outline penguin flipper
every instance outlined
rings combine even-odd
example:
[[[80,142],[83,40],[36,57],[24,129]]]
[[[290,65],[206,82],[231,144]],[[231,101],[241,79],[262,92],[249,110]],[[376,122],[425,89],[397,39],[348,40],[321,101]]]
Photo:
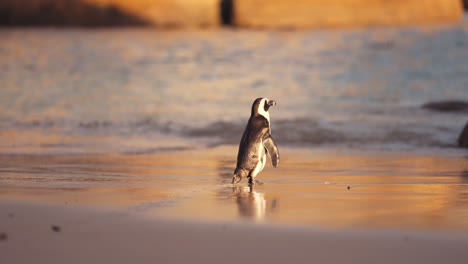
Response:
[[[275,168],[278,166],[279,160],[279,151],[271,135],[268,135],[263,141],[263,145],[267,151],[267,152],[270,156],[272,163],[272,164]]]

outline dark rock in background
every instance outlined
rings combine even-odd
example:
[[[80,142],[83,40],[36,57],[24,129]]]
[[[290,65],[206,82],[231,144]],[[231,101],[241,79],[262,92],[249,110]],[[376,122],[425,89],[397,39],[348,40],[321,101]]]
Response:
[[[468,112],[468,102],[462,101],[452,100],[454,101],[443,101],[431,102],[425,103],[422,107],[422,108],[434,111],[443,112]]]
[[[468,120],[467,122],[459,137],[458,142],[459,146],[461,147],[468,148]]]
[[[114,5],[95,5],[79,0],[69,0],[65,1],[61,0],[2,0],[0,3],[0,25],[7,26],[31,26],[29,25],[41,26],[111,26],[148,25],[149,23],[140,17],[125,11]]]

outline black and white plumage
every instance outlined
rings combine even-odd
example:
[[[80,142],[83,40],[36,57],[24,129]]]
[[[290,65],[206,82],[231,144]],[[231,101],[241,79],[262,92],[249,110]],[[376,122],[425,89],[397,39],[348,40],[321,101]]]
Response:
[[[270,155],[273,167],[277,167],[279,160],[279,151],[271,135],[270,122],[270,116],[268,111],[270,107],[276,104],[275,101],[264,98],[257,98],[252,105],[251,115],[241,139],[237,159],[237,165],[233,176],[232,183],[238,183],[243,178],[248,177],[251,185],[255,183],[254,179],[263,169],[266,163],[266,152]]]

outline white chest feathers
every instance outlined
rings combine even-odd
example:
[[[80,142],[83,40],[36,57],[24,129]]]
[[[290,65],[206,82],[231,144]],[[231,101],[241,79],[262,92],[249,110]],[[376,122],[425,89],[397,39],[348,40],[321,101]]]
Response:
[[[258,161],[254,169],[251,174],[252,177],[254,178],[262,171],[265,166],[266,162],[266,154],[263,146],[260,146],[258,149],[257,155],[258,157]]]

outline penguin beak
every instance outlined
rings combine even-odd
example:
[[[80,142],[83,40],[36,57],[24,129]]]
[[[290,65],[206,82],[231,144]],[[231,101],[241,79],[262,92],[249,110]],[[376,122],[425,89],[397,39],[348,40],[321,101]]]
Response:
[[[267,111],[268,111],[270,107],[276,105],[276,102],[273,100],[268,100],[264,106],[264,110]]]

